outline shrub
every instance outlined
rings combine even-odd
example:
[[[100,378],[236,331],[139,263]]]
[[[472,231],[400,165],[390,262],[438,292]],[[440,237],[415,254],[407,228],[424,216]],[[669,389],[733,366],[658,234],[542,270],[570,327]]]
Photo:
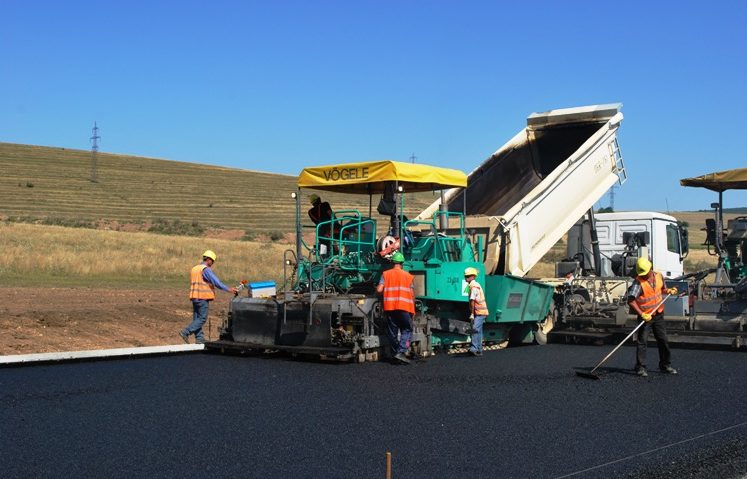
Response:
[[[243,241],[254,241],[256,238],[256,234],[247,230],[245,230],[244,236],[239,240]]]
[[[169,235],[198,236],[202,235],[206,229],[196,221],[192,221],[191,223],[185,223],[177,219],[171,221],[157,217],[148,229],[148,232]]]
[[[88,228],[95,229],[96,227],[95,222],[88,220],[66,218],[52,217],[48,217],[41,220],[40,223],[46,225],[50,225],[67,227],[80,228]]]
[[[6,220],[10,222],[21,223],[37,223],[40,221],[39,218],[31,216],[9,216]]]
[[[272,231],[268,233],[268,235],[271,241],[275,242],[280,240],[284,238],[284,233],[279,231]]]
[[[33,183],[29,181],[30,182],[26,182],[26,187],[31,188],[35,187]]]

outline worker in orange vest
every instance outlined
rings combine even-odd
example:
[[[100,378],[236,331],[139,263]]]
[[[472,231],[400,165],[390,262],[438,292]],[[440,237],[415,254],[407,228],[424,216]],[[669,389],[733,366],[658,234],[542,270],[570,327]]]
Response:
[[[486,302],[484,292],[482,286],[475,280],[479,270],[473,267],[469,267],[464,270],[465,280],[468,284],[469,298],[470,321],[472,326],[471,343],[468,353],[473,356],[481,356],[483,352],[482,340],[483,334],[483,324],[489,313]]]
[[[413,282],[414,276],[403,270],[404,257],[402,253],[398,251],[392,255],[393,268],[383,272],[381,279],[377,287],[377,292],[383,295],[384,310],[387,315],[387,335],[390,341],[395,360],[407,365],[411,361],[405,356],[413,330],[412,320],[415,310]]]
[[[211,250],[206,250],[202,256],[202,262],[192,268],[190,275],[191,281],[189,297],[192,302],[193,308],[193,321],[184,329],[178,333],[185,343],[189,343],[189,335],[195,334],[195,343],[200,344],[204,343],[204,335],[202,327],[207,320],[210,301],[215,300],[215,287],[225,291],[237,294],[237,289],[225,286],[212,271],[211,268],[217,258],[216,254]]]
[[[677,295],[677,288],[666,288],[662,274],[653,270],[651,261],[642,256],[636,263],[636,276],[635,280],[628,290],[627,295],[629,308],[638,315],[638,319],[647,322],[637,331],[637,349],[635,370],[638,375],[644,377],[648,376],[646,369],[646,355],[649,325],[653,331],[659,352],[659,367],[662,372],[668,374],[677,374],[676,370],[671,366],[671,355],[666,332],[664,317],[664,307],[663,300],[665,294]]]

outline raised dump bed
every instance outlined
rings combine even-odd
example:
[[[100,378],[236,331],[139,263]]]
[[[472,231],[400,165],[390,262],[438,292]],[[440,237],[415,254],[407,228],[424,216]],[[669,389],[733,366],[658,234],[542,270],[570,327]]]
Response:
[[[586,212],[617,182],[621,183],[627,178],[616,135],[623,117],[620,103],[555,110],[529,115],[525,127],[469,174],[467,188],[463,190],[449,190],[444,195],[444,206],[450,211],[460,211],[466,203],[467,227],[484,237],[486,270],[495,274],[525,275],[568,230]],[[438,200],[420,215],[424,218],[430,217],[442,204]]]

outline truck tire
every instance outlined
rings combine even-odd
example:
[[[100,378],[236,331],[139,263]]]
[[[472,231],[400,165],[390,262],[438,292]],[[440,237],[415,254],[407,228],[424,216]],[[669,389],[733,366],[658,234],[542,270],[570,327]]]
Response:
[[[554,303],[551,306],[550,311],[544,320],[544,321],[538,323],[533,331],[534,338],[534,342],[539,345],[546,345],[548,340],[548,333],[553,329],[557,319],[557,310]]]

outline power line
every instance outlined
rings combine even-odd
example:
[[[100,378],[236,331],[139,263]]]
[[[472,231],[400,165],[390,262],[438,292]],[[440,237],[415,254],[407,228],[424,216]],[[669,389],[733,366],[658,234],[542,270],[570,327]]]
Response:
[[[101,138],[98,134],[98,129],[96,121],[92,130],[92,135],[89,140],[92,142],[91,155],[91,176],[90,181],[95,183],[98,181],[97,172],[97,154],[99,146],[98,145],[98,140]]]
[[[669,448],[721,433],[734,429],[747,426],[747,421],[717,430],[701,434],[693,437],[669,444],[611,461],[567,474],[560,476],[558,476],[554,479],[562,479],[582,474],[611,465],[636,458],[663,450]]]

